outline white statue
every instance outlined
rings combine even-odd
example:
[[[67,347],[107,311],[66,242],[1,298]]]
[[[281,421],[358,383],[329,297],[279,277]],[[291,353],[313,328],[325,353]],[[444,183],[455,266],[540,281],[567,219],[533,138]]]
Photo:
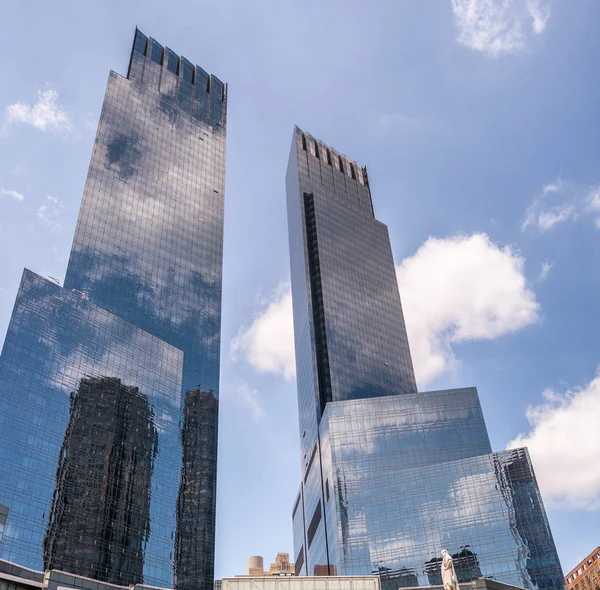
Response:
[[[454,567],[452,558],[446,549],[443,549],[441,553],[442,557],[441,572],[444,590],[459,590],[458,582]]]

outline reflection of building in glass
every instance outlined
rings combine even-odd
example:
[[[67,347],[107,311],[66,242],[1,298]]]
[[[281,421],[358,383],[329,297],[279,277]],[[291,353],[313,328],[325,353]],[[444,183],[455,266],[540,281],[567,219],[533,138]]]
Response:
[[[482,576],[476,554],[464,547],[460,551],[452,555],[456,575],[459,582],[465,582],[476,579]],[[425,572],[430,585],[442,585],[441,566],[442,562],[442,558],[436,556],[429,560],[425,564]]]
[[[296,128],[286,178],[302,464],[303,472],[300,490],[292,512],[297,575],[314,575],[315,567],[334,567],[339,575],[380,574],[383,589],[442,583],[438,567],[443,547],[453,555],[457,577],[463,582],[485,576],[510,584],[538,590],[562,589],[562,571],[526,448],[493,454],[476,389],[472,388],[417,393],[387,228],[374,218],[367,170]]]
[[[0,360],[0,413],[8,427],[0,429],[0,460],[5,477],[0,482],[0,504],[8,508],[0,557],[24,567],[43,568],[46,525],[51,518],[46,541],[46,562],[93,572],[99,554],[106,561],[97,574],[103,581],[118,580],[120,575],[151,586],[172,587],[175,568],[177,590],[213,590],[219,367],[226,112],[226,87],[219,79],[136,30],[127,77],[110,72],[63,289],[29,272],[25,271]],[[53,511],[51,505],[56,479],[56,462],[70,435],[69,393],[78,389],[81,379],[111,376],[129,390],[143,392],[159,441],[153,470],[144,474],[141,464],[131,471],[125,458],[112,454],[108,446],[97,459],[108,462],[105,473],[114,479],[86,487],[78,516],[85,525],[77,529],[64,510],[74,489],[58,490]],[[95,549],[82,542],[74,566],[71,556],[81,534],[122,535],[117,544],[128,545],[120,563],[112,546],[104,552],[105,537],[95,539]],[[112,526],[96,524],[98,486],[110,491],[105,522],[114,519]],[[99,405],[95,416],[88,412],[89,428],[112,423],[110,410]],[[130,498],[135,491],[137,505],[109,509],[110,498]],[[58,477],[76,486],[67,457]],[[189,397],[197,397],[190,416],[184,416]],[[131,412],[143,411],[131,397]],[[202,442],[201,449],[193,449],[186,441]],[[135,450],[140,461],[147,451],[145,447]],[[123,530],[128,509],[132,519]],[[184,422],[188,432],[179,435]]]
[[[61,450],[49,523],[44,543],[44,568],[62,570],[116,584],[135,583],[143,579],[144,548],[150,532],[150,493],[154,458],[157,451],[157,434],[154,415],[146,396],[135,387],[124,386],[117,377],[82,378],[78,390],[71,394],[70,416]]]
[[[595,548],[592,552],[565,576],[565,581],[567,590],[596,590],[600,589],[600,546]]]
[[[216,468],[216,451],[217,439],[216,426],[218,422],[218,402],[212,391],[207,392],[197,389],[186,392],[185,396],[181,437],[183,452],[180,485],[177,501],[177,524],[175,546],[175,563],[176,583],[178,587],[192,587],[195,580],[212,574],[212,562],[203,550],[207,542],[207,537],[214,530],[215,498],[212,493],[211,478]]]
[[[425,563],[425,573],[426,573],[429,585],[442,585],[441,569],[442,559],[441,557],[433,557]]]
[[[408,568],[400,568],[396,570],[386,567],[380,566],[373,572],[377,572],[381,578],[381,582],[382,590],[396,590],[399,588],[406,588],[418,586],[418,579],[414,572]]]

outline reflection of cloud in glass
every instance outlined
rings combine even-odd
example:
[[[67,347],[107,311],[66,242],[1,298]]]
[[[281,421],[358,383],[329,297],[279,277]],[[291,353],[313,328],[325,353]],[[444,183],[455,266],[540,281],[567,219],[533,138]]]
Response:
[[[466,581],[484,575],[520,586],[542,588],[560,587],[560,567],[526,451],[521,450],[514,456],[504,453],[491,454],[476,389],[455,390],[329,403],[320,424],[323,479],[334,476],[336,511],[327,511],[327,525],[340,535],[339,550],[330,549],[330,557],[341,572],[367,573],[365,559],[368,554],[370,571],[378,571],[386,588],[414,585],[416,576],[421,586],[437,580],[439,552],[446,547],[453,556],[460,581]],[[305,483],[304,494],[313,493]],[[493,546],[487,541],[489,534],[494,538]]]
[[[327,421],[336,458],[364,458],[381,453],[388,455],[394,453],[394,465],[406,467],[431,462],[431,449],[434,441],[440,442],[436,455],[437,461],[456,459],[475,454],[485,454],[492,451],[475,387],[451,390],[424,392],[412,395],[391,396],[387,398],[376,398],[329,404],[322,419]]]
[[[173,385],[181,379],[181,352],[134,327],[102,309],[77,296],[61,290],[43,287],[42,279],[29,272],[29,279],[22,284],[22,296],[25,307],[15,309],[15,314],[28,314],[29,305],[35,305],[49,321],[38,341],[46,346],[44,362],[52,365],[53,371],[48,374],[49,382],[68,393],[77,386],[78,375],[94,376],[117,371],[126,384],[135,385],[140,371],[153,383],[152,391],[157,395],[164,394],[173,407],[179,407],[180,391],[174,390]],[[134,367],[131,357],[131,350],[144,350],[143,354],[138,355]],[[60,322],[52,321],[52,317],[60,317]]]
[[[219,352],[223,206],[223,174],[214,170],[214,159],[224,158],[224,128],[186,116],[173,117],[163,108],[155,108],[158,100],[162,106],[170,101],[150,88],[133,87],[127,80],[113,73],[110,78],[99,129],[99,141],[95,146],[65,283],[66,288],[82,290],[94,302],[190,354],[186,362],[185,390],[201,385],[218,393],[218,370],[202,371],[197,363],[211,363],[210,356]],[[122,111],[122,95],[140,107]]]

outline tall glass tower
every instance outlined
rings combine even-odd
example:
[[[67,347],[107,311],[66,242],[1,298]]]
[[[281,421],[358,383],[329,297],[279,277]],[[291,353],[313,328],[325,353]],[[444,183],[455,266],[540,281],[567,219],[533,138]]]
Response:
[[[64,288],[25,269],[0,360],[0,558],[34,569],[58,569],[112,583],[213,590],[214,553],[226,118],[226,87],[219,79],[136,30],[127,77],[110,73],[67,272]]]
[[[294,134],[286,179],[302,466],[303,473],[299,493],[292,510],[297,575],[360,575],[379,573],[384,590],[441,583],[441,550],[445,548],[452,554],[460,583],[483,576],[529,589],[563,589],[564,579],[527,448],[493,454],[476,388],[417,393],[387,227],[375,219],[366,169],[296,127]]]

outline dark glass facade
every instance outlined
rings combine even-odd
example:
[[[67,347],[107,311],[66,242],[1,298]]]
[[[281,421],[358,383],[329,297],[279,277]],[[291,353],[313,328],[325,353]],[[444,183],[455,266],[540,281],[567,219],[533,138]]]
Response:
[[[25,270],[0,360],[0,503],[4,512],[0,521],[0,558],[34,569],[52,568],[120,585],[143,584],[155,586],[212,590],[214,557],[226,111],[226,87],[218,79],[136,30],[127,78],[110,73],[67,272],[64,288]]]
[[[296,569],[298,575],[313,575],[325,569],[341,575],[380,574],[383,590],[441,583],[441,549],[446,548],[453,556],[457,575],[462,583],[483,576],[530,589],[563,589],[562,572],[531,463],[526,448],[493,454],[476,388],[417,393],[387,229],[374,218],[366,170],[300,130],[295,129],[287,176],[287,196],[303,480],[293,510]]]
[[[141,393],[137,387],[125,386],[118,377],[87,377],[81,379],[77,391],[71,394],[69,422],[66,429],[57,471],[55,491],[47,530],[44,540],[44,570],[56,569],[64,571],[81,570],[83,564],[89,568],[86,577],[97,579],[101,577],[114,584],[124,584],[129,580],[142,579],[144,558],[143,550],[150,533],[150,505],[152,476],[158,440],[154,413],[145,394]],[[98,544],[98,538],[106,541]]]

